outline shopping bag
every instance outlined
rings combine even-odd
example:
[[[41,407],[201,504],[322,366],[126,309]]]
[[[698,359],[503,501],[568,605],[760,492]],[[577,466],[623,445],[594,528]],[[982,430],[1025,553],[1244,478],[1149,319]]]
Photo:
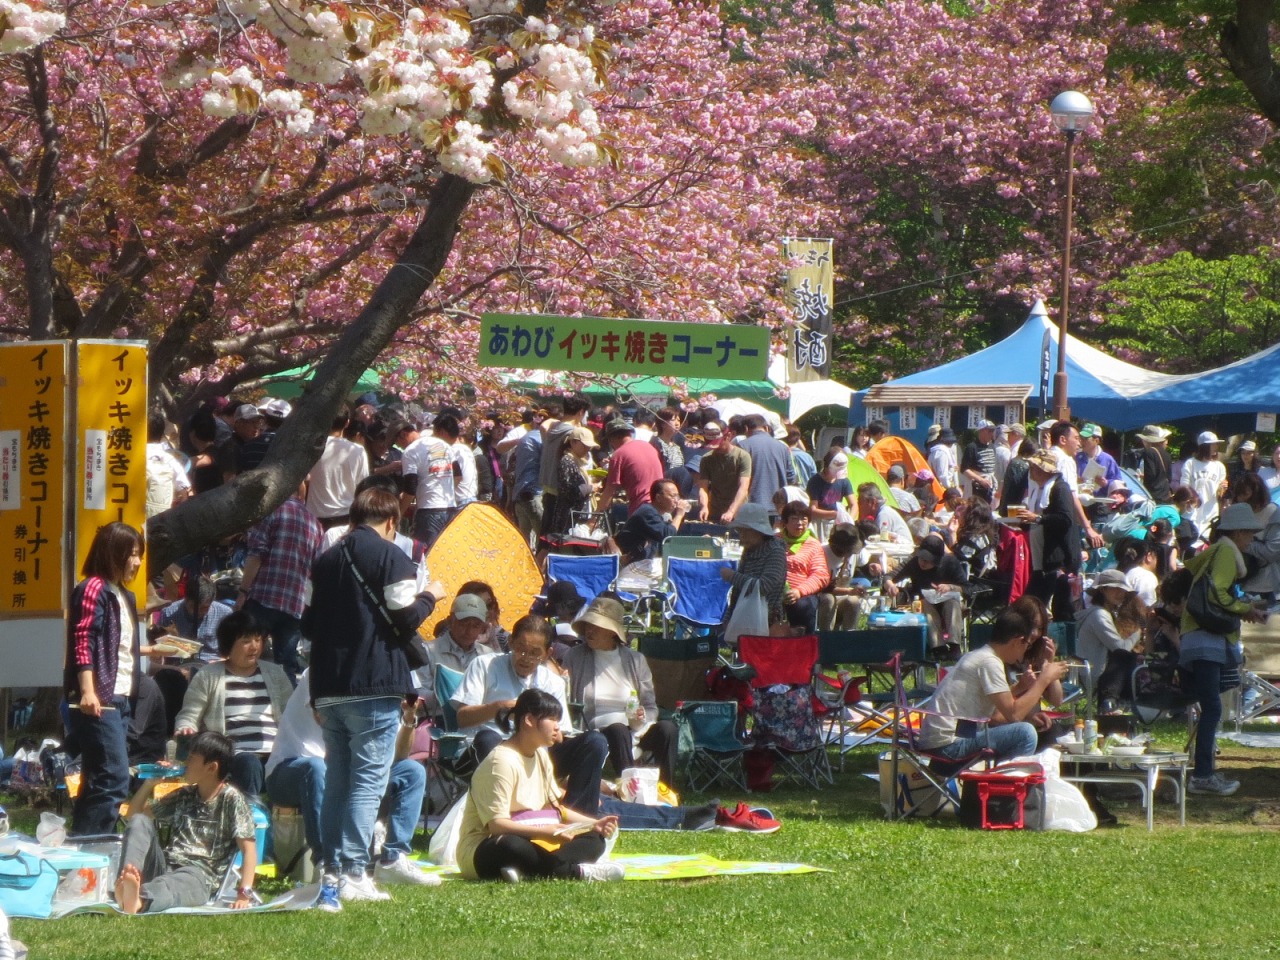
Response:
[[[760,636],[769,634],[768,613],[768,606],[757,578],[751,578],[746,581],[729,617],[725,630],[725,642],[731,646],[735,645],[739,636],[746,635]]]

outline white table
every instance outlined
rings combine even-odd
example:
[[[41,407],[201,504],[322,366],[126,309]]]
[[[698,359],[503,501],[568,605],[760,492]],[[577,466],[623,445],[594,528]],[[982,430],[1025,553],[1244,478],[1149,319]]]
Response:
[[[1139,787],[1143,795],[1148,831],[1153,830],[1153,813],[1155,789],[1160,778],[1164,778],[1174,785],[1179,809],[1179,824],[1185,827],[1186,780],[1189,757],[1186,753],[1157,752],[1134,756],[1120,756],[1101,754],[1072,755],[1064,753],[1062,757],[1062,778],[1071,783],[1131,783]]]

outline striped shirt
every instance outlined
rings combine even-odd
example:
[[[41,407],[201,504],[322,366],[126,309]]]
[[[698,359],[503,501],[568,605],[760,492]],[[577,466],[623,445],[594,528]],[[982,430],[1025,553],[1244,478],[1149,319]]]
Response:
[[[240,677],[228,674],[225,681],[225,721],[226,735],[234,742],[237,752],[261,754],[269,753],[274,743],[278,730],[278,720],[275,716],[266,683],[261,670],[248,677]]]

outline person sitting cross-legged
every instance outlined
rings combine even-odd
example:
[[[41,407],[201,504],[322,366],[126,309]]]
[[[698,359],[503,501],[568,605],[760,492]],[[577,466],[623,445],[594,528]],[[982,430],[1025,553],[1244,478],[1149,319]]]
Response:
[[[192,741],[185,774],[188,785],[152,802],[151,815],[142,812],[158,780],[144,780],[128,805],[128,820],[121,857],[122,866],[115,887],[116,904],[123,913],[160,912],[177,907],[203,907],[220,886],[237,848],[242,854],[241,882],[234,905],[238,910],[250,906],[257,859],[254,824],[248,802],[238,790],[226,782],[226,773],[235,749],[227,736],[206,731]],[[160,843],[157,824],[169,825],[172,832],[167,848]]]
[[[1028,666],[1015,692],[1010,687],[1005,668],[1025,660],[1028,647],[1039,638],[1029,621],[1018,613],[1006,611],[997,618],[989,644],[966,653],[944,677],[937,690],[932,711],[924,715],[919,738],[922,748],[957,763],[966,760],[989,748],[996,761],[1035,753],[1038,731],[1027,718],[1037,711],[1046,690],[1066,675],[1068,666],[1059,660],[1045,663],[1038,675]],[[990,718],[985,730],[974,719]]]
[[[562,804],[549,751],[559,742],[563,703],[545,691],[533,688],[521,692],[508,716],[513,734],[491,751],[475,772],[463,809],[457,853],[458,866],[463,878],[515,881],[530,877],[599,881],[623,879],[621,864],[600,861],[606,850],[606,840],[618,830],[617,816],[591,817]],[[583,832],[567,833],[566,828]]]

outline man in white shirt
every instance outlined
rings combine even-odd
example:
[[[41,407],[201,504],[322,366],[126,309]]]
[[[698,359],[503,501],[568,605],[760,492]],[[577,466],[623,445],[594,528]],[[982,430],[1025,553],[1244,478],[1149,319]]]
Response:
[[[1094,528],[1089,520],[1079,496],[1079,480],[1075,454],[1079,451],[1081,444],[1079,432],[1071,422],[1063,420],[1054,424],[1049,434],[1051,444],[1049,451],[1058,465],[1060,474],[1070,489],[1076,513],[1076,518],[1090,546],[1096,548],[1102,546],[1104,542],[1103,538]]]
[[[356,487],[369,473],[368,456],[361,445],[345,439],[342,435],[349,422],[349,413],[344,409],[334,419],[321,458],[311,470],[308,480],[306,504],[309,511],[317,518],[324,529],[348,524],[351,505],[356,492]]]
[[[435,696],[435,670],[440,665],[464,674],[473,662],[482,657],[498,655],[500,650],[480,640],[488,624],[488,608],[484,600],[476,594],[460,594],[454,599],[446,629],[429,643],[423,643],[421,649],[427,662],[426,666],[413,670],[419,694],[423,697],[429,715],[437,715],[440,709]]]
[[[459,435],[459,424],[452,414],[443,414],[434,420],[431,436],[421,436],[405,449],[402,459],[402,483],[406,491],[413,490],[416,498],[416,512],[414,516],[414,536],[429,546],[433,544],[454,514],[456,507],[456,484],[461,472],[454,447]]]
[[[186,498],[192,487],[184,468],[171,453],[164,439],[166,425],[163,415],[156,413],[148,417],[148,435],[146,447],[146,466],[147,488],[145,511],[148,519]]]
[[[1067,674],[1067,663],[1049,659],[1038,674],[1028,666],[1015,688],[1010,688],[1006,670],[1025,661],[1036,632],[1022,615],[1008,610],[997,618],[990,643],[966,653],[943,679],[936,693],[932,712],[924,716],[919,740],[924,748],[958,762],[974,757],[984,748],[994,751],[996,761],[1035,753],[1038,732],[1028,718],[1038,711],[1045,693]],[[992,718],[985,728],[959,718]]]

